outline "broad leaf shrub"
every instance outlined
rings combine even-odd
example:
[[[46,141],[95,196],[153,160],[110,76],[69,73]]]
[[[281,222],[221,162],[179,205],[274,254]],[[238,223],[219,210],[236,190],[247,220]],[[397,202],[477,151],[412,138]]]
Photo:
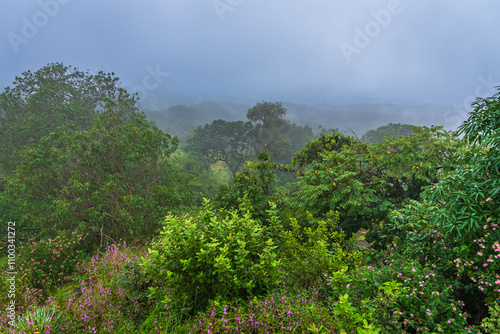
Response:
[[[273,239],[268,237],[267,228],[258,221],[252,219],[250,211],[243,207],[240,211],[216,212],[207,201],[197,217],[187,216],[181,217],[169,215],[165,220],[161,238],[153,246],[146,264],[150,263],[149,272],[159,284],[172,288],[177,296],[188,303],[195,310],[204,310],[210,300],[219,299],[231,300],[240,299],[265,293],[278,283],[280,262],[275,251],[277,247]]]

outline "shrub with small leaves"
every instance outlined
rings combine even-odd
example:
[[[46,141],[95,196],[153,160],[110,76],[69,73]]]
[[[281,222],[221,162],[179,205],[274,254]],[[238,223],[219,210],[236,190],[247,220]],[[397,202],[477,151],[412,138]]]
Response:
[[[78,262],[84,260],[86,255],[82,250],[81,244],[86,236],[73,233],[70,234],[58,236],[53,239],[42,240],[22,245],[19,249],[18,267],[20,280],[34,288],[47,290],[47,287],[57,287],[62,285],[70,280],[76,271]]]

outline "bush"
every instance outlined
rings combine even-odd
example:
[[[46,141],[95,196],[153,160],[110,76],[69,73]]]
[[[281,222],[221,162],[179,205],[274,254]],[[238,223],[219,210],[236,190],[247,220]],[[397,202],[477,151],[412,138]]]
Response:
[[[177,332],[186,333],[302,333],[346,333],[375,334],[381,331],[367,322],[371,320],[371,315],[360,314],[358,309],[349,302],[347,295],[342,297],[340,301],[327,305],[318,298],[318,290],[314,288],[291,290],[283,286],[283,288],[245,303],[225,303],[214,302],[207,310],[206,314],[201,313],[195,318],[187,322],[182,326],[177,328]]]
[[[386,333],[410,333],[433,332],[453,333],[464,332],[470,329],[468,322],[469,316],[464,310],[464,302],[454,299],[453,289],[442,276],[436,274],[433,268],[425,267],[404,257],[392,251],[380,267],[367,266],[361,267],[355,271],[347,272],[343,270],[331,274],[326,280],[325,293],[331,303],[334,302],[344,294],[348,294],[353,306],[357,308],[362,312],[371,315],[371,322],[384,328]]]
[[[290,218],[290,230],[284,232],[283,241],[283,250],[280,254],[283,264],[283,268],[289,279],[302,286],[309,286],[319,279],[323,279],[324,273],[334,271],[343,266],[352,267],[359,262],[361,256],[361,252],[353,249],[353,240],[345,241],[345,235],[342,230],[338,231],[337,228],[339,218],[337,214],[330,213],[326,220],[318,219],[314,219],[309,213],[308,218],[308,223],[309,227],[301,228],[296,218]]]
[[[47,287],[58,287],[69,281],[76,272],[78,262],[84,260],[86,255],[81,249],[81,244],[86,236],[73,233],[59,236],[53,239],[41,240],[37,242],[28,243],[20,247],[19,251],[18,266],[20,280],[29,284],[31,288],[40,289],[44,288],[46,293],[48,291]]]
[[[481,326],[485,331],[485,333],[499,333],[500,331],[500,306],[498,302],[496,302],[489,306],[490,316],[490,317],[483,319]]]
[[[252,218],[261,222],[267,225],[270,219],[268,212],[271,208],[269,201],[279,204],[280,200],[276,191],[274,163],[270,162],[270,156],[265,152],[261,152],[257,158],[257,162],[249,162],[247,168],[237,174],[235,178],[232,186],[221,184],[217,187],[217,191],[212,201],[213,205],[217,208],[229,210],[237,209],[241,205],[243,197],[250,202],[251,206],[247,206]]]
[[[187,301],[190,307],[199,310],[205,309],[211,299],[221,298],[226,300],[244,298],[250,295],[260,295],[276,285],[280,263],[275,252],[276,246],[267,229],[261,223],[250,218],[249,210],[243,206],[241,210],[228,212],[216,212],[207,202],[197,217],[186,216],[180,217],[170,215],[166,218],[162,236],[150,252],[150,259],[144,262],[151,263],[150,272],[160,284],[164,283],[176,291],[176,295]]]
[[[121,281],[120,277],[126,274],[128,270],[127,265],[137,260],[137,251],[128,248],[125,243],[121,245],[108,245],[104,253],[93,257],[89,260],[79,264],[78,269],[79,277],[73,281],[77,286],[63,294],[62,298],[49,298],[46,302],[49,306],[54,307],[62,313],[61,317],[62,329],[56,333],[106,333],[110,332],[125,333],[136,333],[137,326],[135,322],[143,310],[143,306],[127,291],[119,286]]]

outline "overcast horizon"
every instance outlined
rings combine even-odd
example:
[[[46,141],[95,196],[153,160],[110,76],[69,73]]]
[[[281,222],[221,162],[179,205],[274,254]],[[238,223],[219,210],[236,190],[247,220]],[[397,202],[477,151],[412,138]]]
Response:
[[[370,1],[366,0],[349,2],[320,0],[314,3],[258,0],[154,1],[143,3],[127,1],[28,0],[21,2],[1,1],[0,6],[0,58],[2,90],[26,70],[36,70],[50,62],[60,62],[83,70],[113,72],[119,77],[122,85],[132,92],[138,92],[145,102],[150,98],[170,100],[286,101],[301,104],[338,104],[371,103],[453,105],[464,110],[478,96],[491,96],[500,83],[499,40],[495,34],[500,30],[500,22],[496,17],[500,10],[500,3],[492,1],[432,1],[420,2],[409,0]]]

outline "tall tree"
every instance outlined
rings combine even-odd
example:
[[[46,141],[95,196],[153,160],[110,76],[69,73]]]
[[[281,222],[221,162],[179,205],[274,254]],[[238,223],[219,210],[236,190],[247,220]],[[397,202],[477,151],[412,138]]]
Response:
[[[88,130],[91,126],[96,115],[102,112],[107,101],[114,101],[113,107],[120,111],[125,118],[137,111],[135,97],[131,96],[123,89],[118,86],[118,80],[113,73],[109,74],[102,71],[95,75],[58,63],[51,63],[34,72],[26,71],[20,77],[16,77],[12,88],[7,86],[0,96],[0,168],[4,173],[11,173],[17,164],[20,152],[27,147],[34,147],[42,137],[48,135],[56,128],[72,121],[78,130]]]
[[[255,134],[255,130],[251,123],[239,121],[230,122],[219,119],[203,126],[196,128],[192,137],[187,140],[186,146],[187,150],[204,157],[213,162],[223,161],[227,165],[234,177],[242,165],[251,159]]]
[[[254,146],[256,156],[261,151],[266,150],[269,154],[272,161],[282,162],[289,158],[288,154],[291,150],[292,142],[287,134],[291,123],[285,119],[286,113],[286,108],[284,108],[280,102],[273,103],[269,102],[261,102],[249,109],[246,116],[251,122],[255,124],[257,136]]]
[[[119,238],[129,239],[150,233],[170,208],[178,203],[175,187],[165,184],[166,172],[160,166],[161,158],[173,152],[177,145],[177,138],[172,138],[147,122],[143,114],[133,114],[126,120],[115,110],[115,106],[109,105],[105,112],[97,116],[90,130],[78,130],[74,122],[56,129],[50,135],[42,137],[37,146],[25,150],[21,155],[21,161],[12,177],[9,177],[4,196],[21,214],[21,224],[30,224],[44,234],[52,235],[62,230],[83,232],[94,231],[96,237],[109,238],[116,242]]]
[[[491,97],[477,99],[473,105],[474,109],[469,115],[468,119],[459,127],[460,134],[464,135],[464,140],[468,144],[464,149],[459,161],[460,167],[455,170],[437,185],[426,190],[425,194],[428,202],[436,205],[436,209],[428,214],[434,225],[441,225],[445,230],[447,235],[453,236],[460,240],[469,242],[481,234],[485,223],[491,220],[496,221],[500,218],[499,204],[500,198],[500,86],[499,91]]]
[[[362,136],[361,141],[369,143],[383,143],[385,139],[388,139],[392,137],[396,138],[399,136],[408,136],[416,133],[412,130],[412,125],[407,124],[393,123],[388,124],[368,131]]]
[[[457,141],[454,134],[443,131],[441,127],[427,128],[414,127],[415,135],[396,139],[392,138],[383,144],[366,144],[355,139],[338,134],[322,136],[317,140],[309,142],[307,147],[294,158],[294,166],[299,167],[297,180],[298,188],[293,193],[290,205],[300,211],[308,211],[320,218],[326,217],[330,211],[340,211],[340,227],[350,234],[363,228],[375,230],[379,222],[383,221],[391,210],[401,206],[407,198],[418,199],[423,187],[438,181],[443,175],[443,171],[438,169],[440,165],[445,172],[456,168],[457,150]]]

